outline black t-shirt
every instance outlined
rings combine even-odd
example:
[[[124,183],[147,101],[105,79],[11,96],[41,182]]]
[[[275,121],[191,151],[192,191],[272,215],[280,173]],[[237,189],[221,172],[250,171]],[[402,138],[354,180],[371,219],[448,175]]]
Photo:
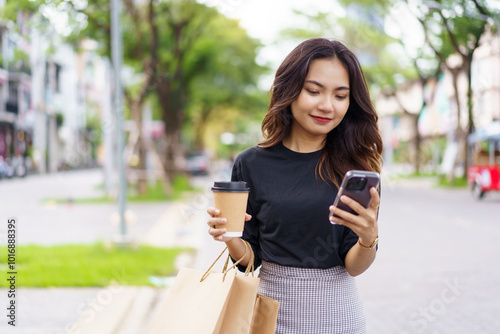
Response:
[[[338,189],[333,183],[322,181],[316,174],[316,165],[322,152],[300,153],[287,148],[282,144],[267,148],[252,147],[239,154],[235,161],[232,172],[232,181],[246,181],[250,189],[247,211],[253,218],[245,224],[243,238],[251,244],[255,254],[255,267],[260,266],[262,260],[285,266],[309,268],[329,268],[343,264],[348,251],[358,240],[358,236],[348,228],[341,225],[332,225],[329,220],[329,207],[335,199]]]

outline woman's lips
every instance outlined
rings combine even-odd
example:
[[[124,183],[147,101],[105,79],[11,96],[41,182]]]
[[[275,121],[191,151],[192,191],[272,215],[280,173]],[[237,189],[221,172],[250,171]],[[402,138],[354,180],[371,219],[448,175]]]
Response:
[[[326,123],[332,120],[329,118],[327,118],[316,116],[311,115],[312,118],[317,121],[322,123]]]

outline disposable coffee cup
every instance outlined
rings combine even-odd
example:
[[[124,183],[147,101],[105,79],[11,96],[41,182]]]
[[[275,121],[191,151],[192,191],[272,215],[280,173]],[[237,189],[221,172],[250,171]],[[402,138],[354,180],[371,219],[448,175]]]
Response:
[[[232,237],[241,237],[244,229],[245,217],[249,192],[246,182],[238,181],[233,181],[231,182],[214,182],[214,186],[210,189],[213,191],[214,203],[214,207],[220,210],[220,215],[217,217],[226,218],[227,222],[224,226],[216,227],[217,228],[224,227],[227,231],[223,236]]]

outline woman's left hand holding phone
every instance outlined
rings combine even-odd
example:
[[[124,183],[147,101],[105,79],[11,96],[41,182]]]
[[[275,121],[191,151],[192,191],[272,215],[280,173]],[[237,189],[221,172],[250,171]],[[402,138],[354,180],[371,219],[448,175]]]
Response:
[[[371,200],[368,208],[365,208],[360,204],[354,200],[346,196],[341,196],[341,201],[353,209],[359,215],[354,215],[350,213],[332,206],[330,208],[331,212],[339,217],[333,218],[336,223],[349,227],[353,232],[359,236],[362,243],[370,245],[378,235],[378,225],[377,223],[378,207],[380,203],[380,198],[377,190],[373,186],[370,190]]]

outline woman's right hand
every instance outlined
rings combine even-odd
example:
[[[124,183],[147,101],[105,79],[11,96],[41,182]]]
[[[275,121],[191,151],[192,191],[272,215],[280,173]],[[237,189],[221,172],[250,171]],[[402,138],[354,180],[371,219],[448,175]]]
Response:
[[[234,238],[235,237],[225,237],[224,234],[228,231],[224,226],[227,222],[226,218],[219,217],[221,211],[213,207],[207,208],[207,212],[210,216],[210,217],[207,223],[209,227],[208,233],[214,238],[214,240],[226,242]],[[245,221],[251,220],[251,215],[245,213]]]

